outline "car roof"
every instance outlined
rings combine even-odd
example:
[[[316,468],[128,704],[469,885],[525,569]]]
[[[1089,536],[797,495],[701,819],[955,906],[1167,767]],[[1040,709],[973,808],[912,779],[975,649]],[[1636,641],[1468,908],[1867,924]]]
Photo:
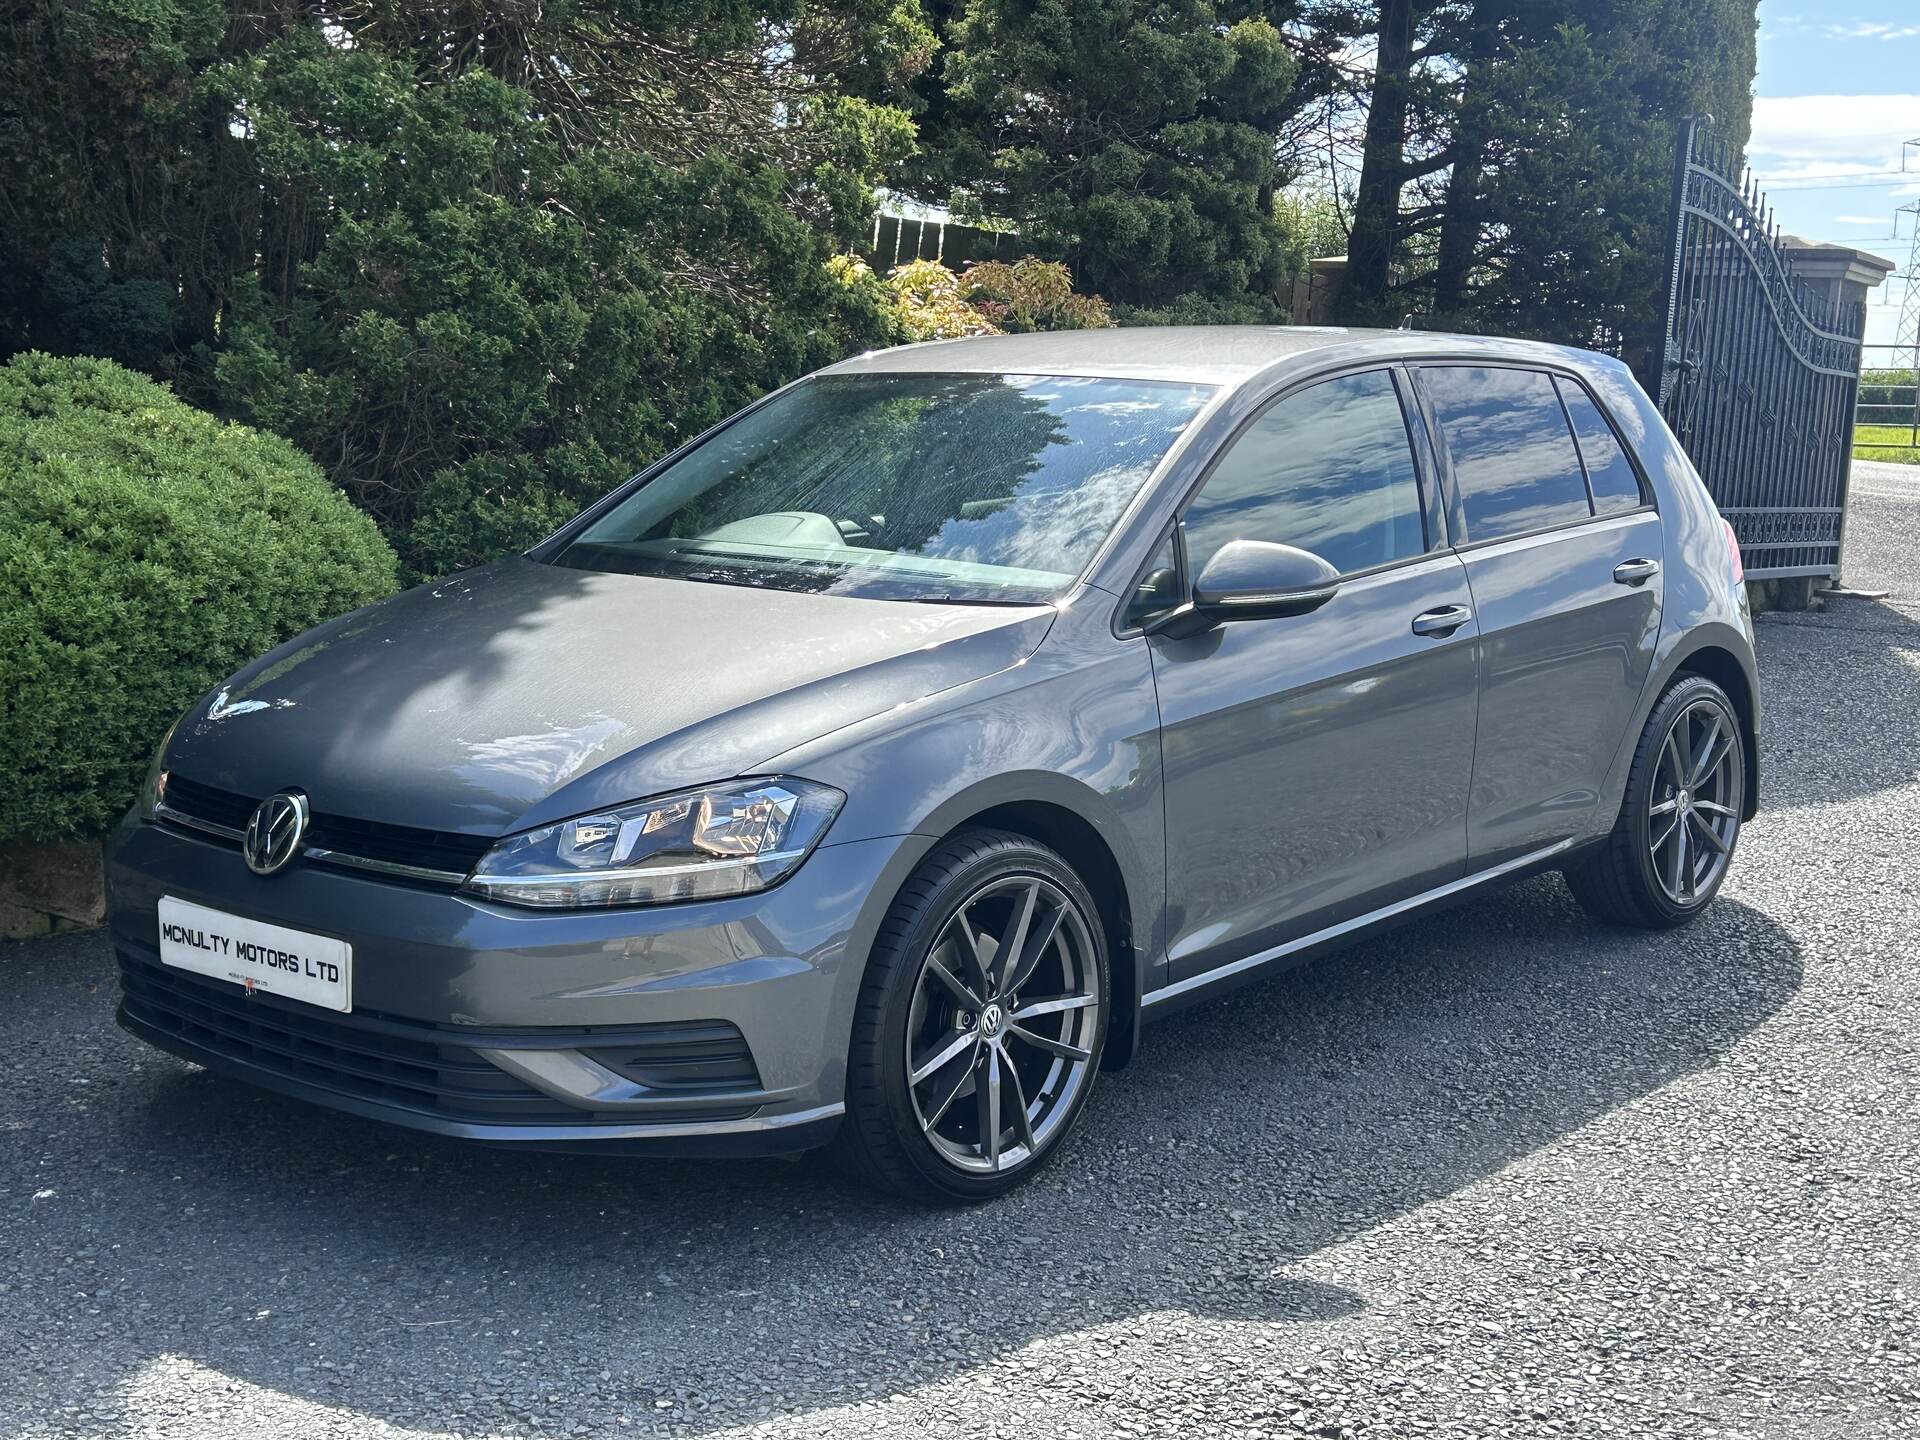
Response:
[[[1588,352],[1530,341],[1418,331],[1304,326],[1171,326],[1065,331],[941,340],[869,352],[831,366],[823,374],[854,374],[963,372],[1152,379],[1236,386],[1284,360],[1343,347],[1357,358],[1480,357],[1529,361],[1590,362],[1597,358]]]

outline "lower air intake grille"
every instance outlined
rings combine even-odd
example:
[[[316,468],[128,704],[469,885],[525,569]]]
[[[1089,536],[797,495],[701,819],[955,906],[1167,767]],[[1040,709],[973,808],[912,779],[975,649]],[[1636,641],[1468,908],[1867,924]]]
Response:
[[[335,1014],[267,997],[248,998],[239,988],[145,962],[121,952],[122,1003],[127,1019],[203,1051],[328,1090],[457,1121],[504,1124],[575,1124],[634,1120],[634,1113],[597,1115],[555,1100],[488,1062],[463,1040],[493,1039],[424,1023],[369,1013]],[[743,1037],[725,1022],[693,1022],[551,1033],[553,1048],[584,1048],[598,1041],[600,1056],[636,1057],[641,1070],[628,1076],[651,1086],[644,1074],[658,1074],[661,1089],[679,1092],[757,1089],[758,1079]],[[754,1106],[728,1108],[723,1105],[657,1116],[677,1121],[732,1119],[752,1114]]]
[[[761,1085],[754,1061],[743,1034],[730,1022],[708,1021],[646,1027],[615,1045],[584,1050],[590,1058],[640,1085],[665,1092],[755,1090]]]

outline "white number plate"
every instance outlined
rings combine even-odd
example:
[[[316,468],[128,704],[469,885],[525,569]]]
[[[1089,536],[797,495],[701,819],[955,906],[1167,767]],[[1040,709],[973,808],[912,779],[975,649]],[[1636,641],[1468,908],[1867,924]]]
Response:
[[[347,942],[241,917],[170,897],[161,897],[158,906],[160,956],[164,964],[340,1012],[352,1009],[351,947]]]

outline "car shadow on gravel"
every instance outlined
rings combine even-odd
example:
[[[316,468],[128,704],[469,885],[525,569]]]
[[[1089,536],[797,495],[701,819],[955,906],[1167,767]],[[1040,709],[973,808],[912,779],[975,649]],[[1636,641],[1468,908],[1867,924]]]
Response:
[[[1194,1009],[1153,1027],[1133,1068],[1103,1077],[1081,1133],[1037,1183],[979,1210],[924,1212],[847,1189],[814,1163],[668,1163],[485,1150],[337,1116],[142,1055],[146,1070],[119,1080],[90,1193],[39,1212],[21,1288],[80,1298],[96,1321],[41,1330],[33,1362],[46,1373],[112,1367],[124,1413],[85,1417],[88,1428],[137,1419],[143,1376],[179,1362],[412,1429],[547,1429],[712,1431],[771,1413],[832,1409],[965,1375],[1030,1343],[1169,1311],[1286,1325],[1321,1322],[1391,1302],[1301,1273],[1315,1254],[1494,1174],[1598,1118],[1710,1065],[1782,1007],[1802,981],[1796,945],[1767,914],[1725,899],[1690,929],[1660,936],[1595,928],[1550,875]]]

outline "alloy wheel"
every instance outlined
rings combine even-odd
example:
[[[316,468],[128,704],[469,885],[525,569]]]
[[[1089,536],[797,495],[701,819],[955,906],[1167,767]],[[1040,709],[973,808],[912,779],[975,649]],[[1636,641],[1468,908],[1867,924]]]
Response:
[[[908,1089],[920,1129],[943,1160],[964,1172],[995,1173],[1021,1166],[1042,1152],[1069,1117],[1089,1077],[1104,1008],[1099,969],[1086,916],[1061,888],[1037,875],[1015,875],[988,881],[957,907],[928,951],[915,984],[906,1035],[905,1060]]]
[[[1716,885],[1732,854],[1740,823],[1742,773],[1738,734],[1732,717],[1712,699],[1702,698],[1687,706],[1675,719],[1663,742],[1648,814],[1646,839],[1656,879],[1669,900],[1680,906],[1693,906]]]

